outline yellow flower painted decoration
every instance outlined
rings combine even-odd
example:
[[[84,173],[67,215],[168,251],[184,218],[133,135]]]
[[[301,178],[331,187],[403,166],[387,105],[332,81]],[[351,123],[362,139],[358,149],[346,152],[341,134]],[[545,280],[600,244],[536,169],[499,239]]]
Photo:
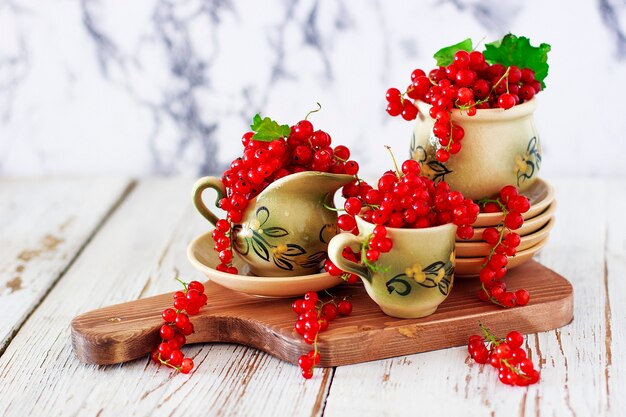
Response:
[[[526,151],[526,155],[522,156],[520,155],[516,155],[515,158],[515,168],[513,168],[513,172],[521,174],[525,174],[528,169],[528,165],[526,162],[526,158],[527,160],[530,156]]]
[[[415,281],[419,283],[423,283],[426,279],[426,276],[422,270],[422,267],[418,262],[410,267],[405,269],[405,273],[408,277],[412,277]]]
[[[272,253],[276,259],[277,258],[280,259],[284,253],[288,250],[288,247],[284,244],[279,244],[279,245],[271,249]]]
[[[452,251],[449,258],[450,262],[454,264],[455,260],[456,256],[455,258],[455,253],[456,252]]]
[[[249,222],[249,228],[255,231],[258,230],[260,234],[263,231],[258,229],[260,228],[260,222],[258,219],[254,219]]]
[[[444,268],[440,268],[437,273],[437,277],[434,280],[435,283],[437,284],[443,279],[445,275],[445,271]]]

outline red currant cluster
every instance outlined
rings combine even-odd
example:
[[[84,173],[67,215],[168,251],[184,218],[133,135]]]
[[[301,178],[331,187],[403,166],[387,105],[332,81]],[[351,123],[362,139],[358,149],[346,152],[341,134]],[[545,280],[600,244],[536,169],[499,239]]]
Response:
[[[496,338],[489,330],[481,324],[480,326],[483,331],[484,336],[478,335],[473,335],[469,337],[468,348],[469,353],[473,360],[480,364],[484,364],[488,362],[499,371],[499,380],[503,383],[509,385],[525,386],[539,382],[539,372],[535,369],[532,361],[528,359],[526,351],[521,347],[524,340],[522,334],[516,331],[509,332],[505,339]],[[488,346],[484,345],[487,341]]]
[[[348,299],[343,299],[337,302],[335,296],[328,301],[322,302],[318,297],[317,292],[307,292],[302,299],[295,300],[292,304],[293,311],[298,314],[298,318],[295,324],[295,329],[297,333],[301,335],[306,343],[313,345],[314,349],[299,357],[298,362],[304,378],[309,380],[313,375],[313,369],[320,361],[320,355],[317,343],[319,332],[327,330],[330,322],[334,320],[340,315],[347,316],[351,314],[352,310],[352,304]]]
[[[232,226],[242,220],[243,214],[249,202],[274,181],[290,174],[306,171],[317,171],[342,174],[357,175],[359,168],[358,163],[350,159],[350,150],[342,145],[331,147],[331,135],[321,130],[315,130],[311,122],[305,119],[292,126],[280,125],[268,118],[261,120],[258,114],[252,127],[254,131],[245,133],[241,139],[244,147],[243,156],[235,159],[230,163],[230,168],[223,173],[222,180],[227,193],[219,202],[219,206],[227,212],[227,219],[217,225],[214,233],[215,247],[221,262],[215,269],[223,272],[238,274],[237,268],[232,265]]]
[[[151,355],[152,360],[158,364],[163,364],[185,374],[189,373],[193,368],[194,364],[192,358],[184,358],[180,349],[186,344],[186,336],[191,335],[194,331],[194,326],[190,321],[189,316],[198,314],[200,308],[207,304],[207,298],[203,284],[197,281],[193,281],[186,283],[177,278],[177,280],[183,284],[184,290],[175,292],[174,297],[174,308],[168,308],[163,311],[162,316],[166,323],[161,326],[160,330],[160,334],[162,341],[157,348]]]
[[[520,236],[512,230],[518,230],[524,223],[523,214],[530,209],[530,202],[528,198],[519,194],[515,187],[510,185],[502,188],[497,198],[488,198],[480,200],[484,212],[503,212],[503,220],[498,227],[488,227],[483,231],[482,238],[492,247],[489,254],[485,259],[480,274],[481,288],[479,292],[479,298],[507,308],[526,305],[529,301],[529,294],[524,288],[514,292],[506,291],[506,284],[501,281],[507,271],[508,257],[515,256],[516,250],[520,243]]]
[[[462,127],[451,120],[451,113],[454,108],[466,111],[469,116],[476,115],[477,109],[498,108],[508,109],[531,99],[542,89],[541,83],[535,79],[535,74],[532,69],[513,66],[506,67],[498,63],[488,64],[482,52],[460,50],[455,53],[453,62],[447,66],[441,66],[430,71],[427,76],[422,69],[415,69],[411,75],[411,83],[403,94],[396,88],[387,89],[386,97],[388,102],[387,113],[392,116],[402,115],[405,120],[414,120],[418,113],[417,105],[409,99],[422,101],[431,105],[429,116],[436,120],[432,132],[438,139],[441,146],[436,153],[437,161],[447,162],[451,154],[457,154],[461,149],[461,143],[465,133]]]
[[[386,227],[399,228],[423,228],[450,223],[457,225],[457,235],[462,239],[472,238],[474,232],[472,225],[475,221],[480,210],[479,206],[470,199],[465,198],[460,192],[452,191],[446,182],[442,181],[436,184],[431,179],[419,175],[420,171],[419,163],[414,160],[405,160],[400,170],[396,167],[396,171],[387,171],[379,178],[376,189],[361,180],[343,187],[343,195],[346,199],[344,206],[346,213],[339,216],[338,227],[344,231],[358,233],[354,217],[359,215],[366,221],[377,225],[372,236],[363,246],[360,259],[348,249],[343,251],[343,256],[352,261],[360,261],[371,267],[381,254],[392,250],[393,242],[387,236]],[[329,273],[337,272],[338,268],[327,260],[325,267]]]

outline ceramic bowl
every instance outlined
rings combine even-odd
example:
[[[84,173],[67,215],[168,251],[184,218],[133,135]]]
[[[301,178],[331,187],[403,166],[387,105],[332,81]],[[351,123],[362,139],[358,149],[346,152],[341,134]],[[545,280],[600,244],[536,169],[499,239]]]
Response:
[[[477,242],[471,242],[457,241],[456,246],[456,253],[458,258],[478,257],[482,257],[486,256],[490,253],[491,247],[490,245],[483,241]],[[521,237],[520,244],[517,249],[519,251],[525,250],[537,244],[548,236],[555,223],[555,220],[553,216],[545,226],[533,233]]]
[[[521,236],[525,236],[535,232],[545,226],[552,218],[557,205],[555,200],[544,212],[530,219],[524,221],[524,223],[521,228],[514,231]],[[474,234],[472,238],[464,240],[457,239],[459,243],[464,242],[478,242],[482,241],[482,234],[486,227],[474,227]]]
[[[484,257],[461,258],[456,258],[455,275],[462,278],[469,278],[478,276],[484,262]],[[509,257],[507,267],[510,270],[530,260],[538,251],[544,247],[547,242],[548,238],[546,237],[535,245],[525,250],[519,252],[513,257]]]
[[[532,218],[543,212],[554,200],[555,196],[554,188],[548,183],[540,178],[536,178],[538,179],[527,189],[521,192],[523,195],[529,198],[531,205],[529,211],[523,214],[525,220]],[[480,213],[473,227],[486,227],[498,225],[502,218],[502,214],[498,212],[499,213]]]
[[[269,297],[293,297],[300,296],[308,291],[319,291],[333,287],[343,282],[342,278],[334,277],[327,273],[320,273],[300,276],[282,277],[265,277],[252,275],[248,264],[241,259],[235,252],[233,262],[240,272],[239,276],[214,270],[214,266],[220,262],[214,249],[214,242],[209,232],[193,240],[187,248],[187,254],[188,258],[195,268],[205,274],[208,279],[224,287],[251,295]]]

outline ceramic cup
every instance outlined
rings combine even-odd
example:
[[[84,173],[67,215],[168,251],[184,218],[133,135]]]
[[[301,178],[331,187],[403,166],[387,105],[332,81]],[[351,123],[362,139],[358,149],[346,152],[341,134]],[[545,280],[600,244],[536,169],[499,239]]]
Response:
[[[233,226],[233,248],[249,266],[251,272],[255,275],[264,277],[299,276],[318,273],[327,256],[326,251],[328,243],[337,232],[337,211],[325,209],[325,204],[333,208],[333,195],[340,187],[354,180],[353,176],[309,171],[288,175],[275,181],[249,202],[243,213],[242,222]],[[214,226],[219,218],[203,203],[202,194],[208,188],[217,191],[219,201],[225,194],[225,189],[221,179],[214,177],[205,177],[198,180],[193,188],[192,197],[196,209]]]
[[[536,98],[510,109],[481,109],[472,117],[456,109],[452,111],[452,120],[463,128],[465,133],[460,152],[454,155],[445,163],[438,162],[434,154],[442,146],[432,132],[434,121],[429,115],[430,105],[417,101],[419,113],[411,140],[410,149],[412,158],[419,162],[423,173],[436,181],[446,180],[452,189],[462,192],[464,196],[475,200],[495,194],[505,185],[514,185],[521,190],[528,188],[536,179],[541,165],[541,148],[533,117],[533,113],[536,107]]]
[[[365,266],[342,258],[343,247],[350,246],[353,250],[360,249],[361,243],[367,240],[372,233],[375,225],[357,217],[356,219],[360,234],[356,236],[350,233],[342,233],[332,238],[328,248],[328,255],[332,262],[343,270],[357,274],[362,280],[367,293],[380,307],[384,313],[390,316],[402,318],[417,318],[431,315],[448,295],[453,286],[455,258],[455,240],[456,226],[452,224],[420,229],[387,228],[387,236],[393,240],[393,249],[388,253],[381,254],[376,264],[380,269],[375,273]]]

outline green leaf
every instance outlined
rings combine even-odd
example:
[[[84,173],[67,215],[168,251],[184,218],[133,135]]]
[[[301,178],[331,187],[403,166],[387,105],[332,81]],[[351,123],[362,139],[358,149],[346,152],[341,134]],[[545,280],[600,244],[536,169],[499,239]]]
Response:
[[[473,48],[472,43],[472,39],[468,38],[456,44],[446,47],[442,48],[435,53],[433,57],[436,59],[438,66],[447,66],[453,63],[454,56],[457,51],[462,50],[466,51],[471,52]]]
[[[537,47],[532,46],[529,39],[522,36],[518,37],[510,33],[504,36],[502,40],[487,44],[485,46],[484,56],[487,62],[492,63],[499,63],[505,66],[509,66],[514,65],[520,68],[531,68],[535,73],[535,78],[541,82],[543,88],[545,88],[544,81],[548,74],[549,66],[547,62],[547,55],[551,48],[550,44],[542,43]]]
[[[255,133],[252,139],[255,140],[269,142],[280,138],[289,136],[290,132],[290,127],[287,125],[280,125],[275,121],[267,117],[262,119],[260,115],[256,114],[253,119],[253,124],[249,126]]]

